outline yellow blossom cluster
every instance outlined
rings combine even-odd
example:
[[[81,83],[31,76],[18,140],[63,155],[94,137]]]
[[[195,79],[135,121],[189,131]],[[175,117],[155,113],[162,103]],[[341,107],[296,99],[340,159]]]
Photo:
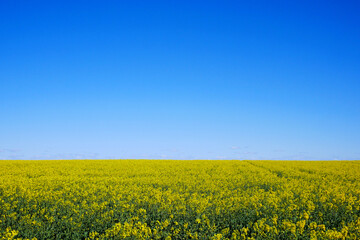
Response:
[[[0,161],[0,239],[129,239],[314,239],[360,239],[360,161],[185,161],[163,160],[64,160],[62,161]]]

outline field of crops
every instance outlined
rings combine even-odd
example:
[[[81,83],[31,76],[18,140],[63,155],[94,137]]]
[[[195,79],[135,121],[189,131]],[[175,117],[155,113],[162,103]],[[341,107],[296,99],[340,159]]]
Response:
[[[0,161],[0,239],[202,239],[360,239],[360,161],[209,161],[111,160],[83,160],[79,161]]]

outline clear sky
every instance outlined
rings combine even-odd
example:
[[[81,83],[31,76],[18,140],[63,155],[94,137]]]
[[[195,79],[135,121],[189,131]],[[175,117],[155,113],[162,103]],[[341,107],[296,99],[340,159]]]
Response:
[[[0,4],[0,159],[78,159],[101,158],[201,159],[360,159],[360,4],[354,1],[120,1],[21,1],[3,0]]]

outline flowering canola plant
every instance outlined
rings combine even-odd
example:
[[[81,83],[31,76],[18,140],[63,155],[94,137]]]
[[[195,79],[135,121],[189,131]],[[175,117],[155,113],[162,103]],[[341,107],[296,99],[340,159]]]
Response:
[[[0,161],[0,239],[184,239],[360,239],[360,161],[186,161],[164,160],[66,160],[62,161]]]

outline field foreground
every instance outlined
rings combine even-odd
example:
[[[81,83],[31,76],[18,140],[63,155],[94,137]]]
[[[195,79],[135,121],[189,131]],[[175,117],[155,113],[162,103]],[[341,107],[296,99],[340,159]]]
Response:
[[[76,160],[72,161],[0,161],[0,239],[190,239],[360,239],[360,161],[318,161],[314,162],[292,161],[175,161],[153,160]]]

